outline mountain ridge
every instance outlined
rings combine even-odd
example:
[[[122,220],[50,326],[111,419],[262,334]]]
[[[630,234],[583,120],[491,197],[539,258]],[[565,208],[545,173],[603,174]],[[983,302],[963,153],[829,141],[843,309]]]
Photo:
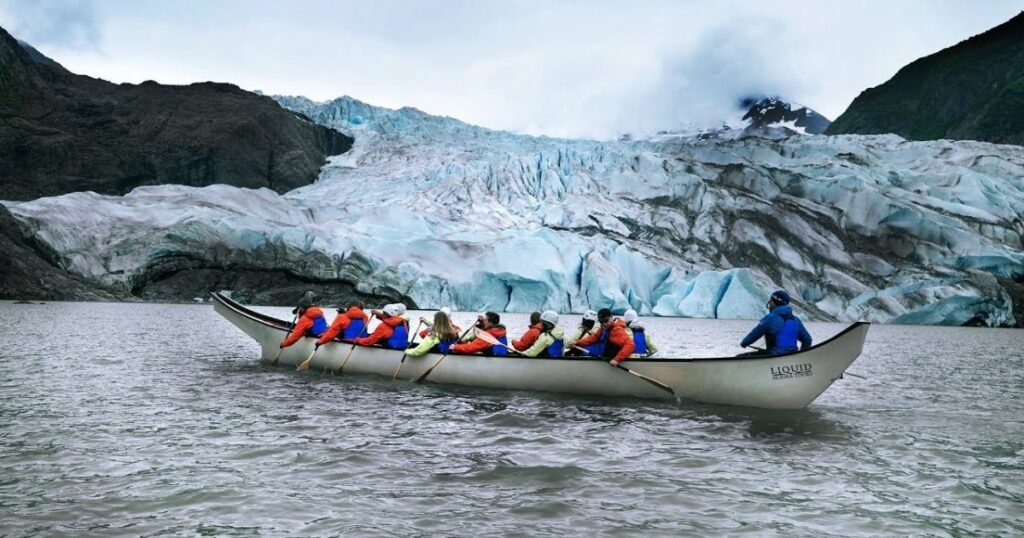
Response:
[[[893,133],[912,140],[965,139],[1020,145],[1024,145],[1024,38],[1024,11],[1003,24],[904,66],[888,81],[878,86],[864,90],[827,130],[826,134],[874,134]]]

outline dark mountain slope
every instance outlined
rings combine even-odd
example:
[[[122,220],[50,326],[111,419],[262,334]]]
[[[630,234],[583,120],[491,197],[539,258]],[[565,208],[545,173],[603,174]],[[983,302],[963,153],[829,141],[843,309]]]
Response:
[[[944,50],[911,63],[902,69],[888,82],[862,92],[845,112],[830,125],[827,134],[868,134],[895,133],[912,140],[951,139],[968,139],[1024,145],[1024,12],[1005,23]]]
[[[347,152],[354,139],[336,131],[320,126],[278,106],[272,99],[244,91],[230,84],[203,83],[186,86],[170,86],[149,82],[138,85],[118,84],[74,74],[32,48],[24,46],[0,28],[0,199],[21,200],[88,190],[106,194],[123,194],[140,185],[179,184],[198,186],[221,183],[244,187],[268,187],[280,193],[314,182],[327,156]]]

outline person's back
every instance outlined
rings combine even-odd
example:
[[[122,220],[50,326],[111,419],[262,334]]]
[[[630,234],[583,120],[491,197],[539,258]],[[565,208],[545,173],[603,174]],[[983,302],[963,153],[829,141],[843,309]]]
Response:
[[[513,340],[512,345],[515,350],[520,351],[524,351],[534,345],[543,330],[543,326],[541,323],[541,312],[532,312],[530,319],[530,325],[528,329],[519,340]]]
[[[322,311],[319,307],[313,305],[313,301],[306,296],[304,296],[294,311],[298,316],[297,322],[289,335],[281,342],[280,347],[284,348],[292,345],[298,341],[304,336],[314,336],[318,337],[325,333],[328,329],[327,323]]]
[[[772,294],[767,305],[769,311],[739,344],[744,347],[748,347],[762,337],[764,337],[766,346],[763,352],[759,351],[748,355],[763,353],[770,355],[780,355],[806,349],[812,346],[812,339],[800,319],[793,314],[789,294],[784,290],[778,290]]]
[[[356,344],[362,346],[371,346],[379,344],[398,349],[404,348],[405,344],[397,348],[399,337],[395,337],[397,332],[400,336],[401,340],[406,341],[407,333],[404,320],[397,315],[399,311],[396,305],[389,304],[381,311],[374,310],[373,313],[381,321],[369,336],[355,339]]]
[[[540,314],[540,331],[534,343],[529,347],[522,351],[522,355],[530,357],[544,356],[557,358],[562,357],[565,349],[564,340],[564,330],[557,326],[559,318],[556,312],[550,310]]]
[[[485,331],[499,341],[502,345],[493,346],[481,338],[476,338],[469,334],[469,340],[453,345],[449,351],[454,354],[471,354],[482,353],[497,356],[508,356],[508,345],[506,329],[500,322],[500,317],[496,312],[487,311],[479,317],[476,327]]]
[[[433,323],[430,324],[430,330],[421,336],[423,338],[417,347],[408,349],[407,354],[410,357],[419,357],[429,352],[433,351],[447,354],[452,346],[458,341],[459,335],[458,329],[451,322],[447,312],[442,309],[442,311],[437,312],[434,317]]]
[[[645,357],[649,357],[657,353],[658,349],[652,337],[647,333],[645,328],[639,320],[638,313],[634,310],[630,309],[625,312],[623,318],[633,340],[635,348],[632,355],[633,358]]]

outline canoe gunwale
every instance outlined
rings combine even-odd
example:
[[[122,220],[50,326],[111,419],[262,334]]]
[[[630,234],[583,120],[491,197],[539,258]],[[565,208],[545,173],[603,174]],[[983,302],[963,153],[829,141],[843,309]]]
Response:
[[[782,357],[796,357],[824,347],[859,327],[871,324],[868,322],[856,321],[830,338],[803,350],[782,355],[740,356],[696,358],[632,358],[627,361],[632,364],[649,362],[653,363],[682,362],[744,361],[749,360],[776,359]],[[293,327],[291,323],[247,308],[216,291],[211,294],[213,299],[240,315],[248,318],[261,324],[287,333]],[[589,361],[606,360],[600,357],[571,357],[567,356],[559,357],[527,357],[510,353],[505,359],[575,361]],[[391,349],[380,346],[357,346],[368,348]],[[350,344],[337,339],[333,342]]]

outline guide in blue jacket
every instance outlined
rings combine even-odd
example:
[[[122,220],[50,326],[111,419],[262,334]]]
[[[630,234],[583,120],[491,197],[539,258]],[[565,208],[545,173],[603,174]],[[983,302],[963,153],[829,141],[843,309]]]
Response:
[[[790,304],[790,295],[784,290],[778,290],[772,294],[766,306],[769,311],[740,343],[743,348],[751,345],[763,336],[766,344],[766,353],[772,355],[779,355],[798,351],[797,343],[799,340],[801,350],[809,348],[812,344],[812,339],[802,323],[793,313]]]

